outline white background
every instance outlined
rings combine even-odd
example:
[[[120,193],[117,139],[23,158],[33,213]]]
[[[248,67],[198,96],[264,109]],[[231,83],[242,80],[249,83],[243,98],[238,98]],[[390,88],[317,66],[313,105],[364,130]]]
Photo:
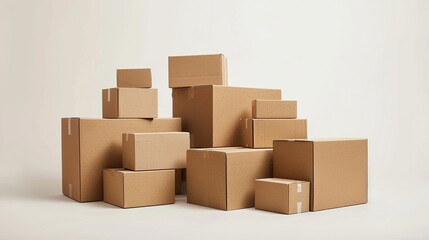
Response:
[[[268,239],[361,239],[365,238],[406,239],[429,239],[428,213],[429,139],[429,1],[206,1],[26,1],[12,0],[0,2],[0,239],[69,239],[86,238],[95,239],[142,238],[199,239],[225,237],[239,239],[263,238]],[[369,139],[369,203],[365,205],[291,216],[276,214],[250,209],[226,212],[187,204],[185,197],[178,198],[176,205],[122,210],[101,202],[80,204],[61,195],[60,118],[70,116],[101,117],[101,89],[115,86],[115,69],[120,68],[152,67],[154,87],[159,88],[160,117],[171,117],[171,91],[168,87],[167,56],[223,52],[227,56],[230,86],[282,88],[284,99],[298,99],[300,118],[308,118],[310,137],[364,137]]]

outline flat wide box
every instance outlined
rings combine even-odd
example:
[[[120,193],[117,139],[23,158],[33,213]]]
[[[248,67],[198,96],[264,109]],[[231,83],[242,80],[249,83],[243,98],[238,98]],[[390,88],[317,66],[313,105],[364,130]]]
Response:
[[[103,113],[103,118],[154,118],[158,117],[158,93],[157,89],[137,88],[113,88],[109,89],[103,89],[102,93]]]
[[[187,151],[187,167],[186,171],[187,175],[187,199],[188,203],[224,210],[231,210],[254,207],[254,181],[259,178],[267,178],[272,176],[272,149],[257,149],[235,148],[213,148],[211,149],[192,149]]]
[[[122,88],[151,88],[152,86],[152,78],[151,69],[149,68],[145,68],[141,69],[118,69],[117,72],[117,87]]]
[[[252,118],[259,119],[297,119],[297,101],[291,100],[254,100],[252,103]]]
[[[167,119],[92,119],[69,118],[63,118],[61,122],[62,130],[62,188],[63,194],[80,202],[97,201],[102,200],[103,195],[102,178],[102,170],[106,168],[115,168],[122,167],[122,133],[127,132],[166,132],[181,131],[181,122],[179,118]]]
[[[191,143],[191,147],[218,147],[241,146],[241,124],[240,119],[251,118],[251,102],[256,99],[281,99],[281,90],[277,89],[267,89],[247,88],[220,86],[197,86],[197,87],[173,89],[173,117],[182,117],[182,126],[183,130],[190,133]]]
[[[104,169],[103,176],[104,202],[124,208],[139,207],[172,204],[175,202],[175,170],[134,171],[132,171],[121,169]]]
[[[208,85],[227,85],[227,66],[226,59],[223,54],[216,54],[212,55],[204,55],[182,56],[175,56],[169,57],[169,88],[175,88]]]
[[[299,179],[305,181],[309,181],[311,186],[310,199],[310,210],[315,211],[359,204],[367,203],[368,175],[368,148],[367,139],[320,139],[318,140],[278,140],[274,141],[274,177],[279,178]]]
[[[243,119],[242,131],[243,135],[242,140],[242,147],[259,148],[273,148],[273,140],[280,139],[307,139],[307,119]]]
[[[122,136],[122,151],[123,167],[132,170],[146,170],[169,169],[177,169],[186,168],[186,151],[190,149],[190,144],[189,133],[185,132],[162,132],[160,133],[124,133]]]

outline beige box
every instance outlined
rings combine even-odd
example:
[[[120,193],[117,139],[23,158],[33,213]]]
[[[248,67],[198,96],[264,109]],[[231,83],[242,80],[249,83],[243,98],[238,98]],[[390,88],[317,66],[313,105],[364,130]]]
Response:
[[[132,170],[146,170],[169,169],[177,169],[186,168],[186,152],[190,147],[189,133],[185,132],[162,132],[158,133],[124,133],[122,136],[122,151],[123,167]]]
[[[122,167],[122,133],[127,132],[166,132],[181,131],[181,121],[179,118],[167,119],[93,119],[68,118],[61,119],[62,137],[62,190],[63,194],[79,202],[97,201],[102,200],[103,195],[102,178],[102,171],[106,168],[115,168]]]
[[[259,119],[297,119],[297,101],[291,100],[254,100],[252,103],[252,118]]]
[[[279,178],[299,179],[310,182],[310,210],[315,211],[358,204],[367,203],[368,165],[368,152],[367,139],[320,139],[318,140],[275,140],[273,149],[274,153],[274,177]]]
[[[157,89],[137,88],[113,88],[109,89],[103,89],[102,93],[103,113],[103,118],[154,118],[158,117],[158,93]]]
[[[169,88],[175,88],[208,85],[227,85],[227,66],[226,59],[223,54],[216,54],[212,55],[204,55],[182,56],[175,56],[169,57]]]
[[[103,174],[103,184],[104,202],[124,208],[139,207],[159,205],[172,204],[175,202],[175,170],[136,171],[132,171],[121,169],[104,169]]]
[[[188,203],[224,210],[231,210],[254,207],[254,180],[261,178],[272,177],[272,149],[249,149],[236,147],[238,148],[229,148],[195,149],[188,150],[187,157],[187,199]]]
[[[241,127],[240,119],[251,118],[251,102],[256,99],[281,99],[281,90],[277,89],[267,89],[247,88],[220,86],[199,86],[189,88],[177,88],[173,89],[173,117],[182,117],[182,124],[183,130],[190,133],[191,143],[191,147],[218,147],[241,146]]]
[[[257,209],[281,213],[288,214],[293,214],[307,212],[309,211],[309,197],[310,183],[302,181],[276,178],[268,178],[264,179],[259,179],[255,181],[255,208]]]
[[[307,119],[243,119],[242,130],[243,135],[242,140],[242,146],[252,148],[273,148],[273,140],[278,139],[307,139]]]
[[[142,69],[118,69],[117,72],[117,87],[122,88],[151,88],[152,86],[152,78],[151,69],[149,68],[146,68]]]

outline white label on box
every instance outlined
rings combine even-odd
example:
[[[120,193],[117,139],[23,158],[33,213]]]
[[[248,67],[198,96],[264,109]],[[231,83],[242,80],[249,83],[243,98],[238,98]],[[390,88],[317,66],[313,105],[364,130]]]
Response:
[[[301,213],[302,209],[302,202],[297,202],[297,213]]]
[[[71,135],[71,118],[68,118],[68,135]]]
[[[297,184],[297,191],[298,193],[302,192],[302,184],[303,183],[299,182]]]

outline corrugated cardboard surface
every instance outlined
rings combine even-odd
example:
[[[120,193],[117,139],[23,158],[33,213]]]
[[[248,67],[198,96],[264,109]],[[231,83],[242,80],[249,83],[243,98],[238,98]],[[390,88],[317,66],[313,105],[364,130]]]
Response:
[[[173,88],[208,85],[227,85],[227,69],[226,58],[221,54],[217,54],[213,55],[205,55],[183,56],[177,56],[169,57],[169,87]]]
[[[122,170],[122,168],[117,168],[115,169],[104,169],[103,172],[103,201],[114,205],[123,207],[124,205],[124,175],[118,171]]]
[[[252,118],[270,119],[274,119],[278,118],[283,119],[293,119],[297,118],[297,101],[293,100],[254,100],[252,103]]]
[[[185,132],[163,132],[161,133],[124,133],[122,138],[123,154],[123,167],[127,169],[136,170],[176,169],[186,168],[186,152],[190,147],[189,133]]]
[[[63,118],[62,121],[62,184],[63,194],[71,198],[81,202],[102,200],[102,170],[106,168],[116,168],[122,166],[122,133],[127,132],[168,132],[181,131],[181,122],[179,118],[170,119],[95,119]]]
[[[103,118],[156,118],[158,115],[158,93],[157,89],[137,88],[113,88],[109,89],[103,89]]]
[[[310,210],[314,211],[358,204],[367,203],[368,163],[367,139],[334,139],[324,140],[320,140],[276,140],[274,143],[274,176],[281,178],[289,178],[310,181],[311,185],[311,191]]]
[[[150,68],[147,68],[143,69],[118,69],[117,72],[117,87],[140,88],[151,88],[152,86],[152,79],[151,70]]]
[[[216,147],[241,146],[241,126],[240,119],[249,118],[251,115],[251,102],[255,99],[281,99],[281,90],[275,89],[266,89],[246,88],[219,86],[197,86],[197,87],[173,89],[173,117],[182,117],[182,127],[184,131],[190,132],[191,143],[191,147]]]

